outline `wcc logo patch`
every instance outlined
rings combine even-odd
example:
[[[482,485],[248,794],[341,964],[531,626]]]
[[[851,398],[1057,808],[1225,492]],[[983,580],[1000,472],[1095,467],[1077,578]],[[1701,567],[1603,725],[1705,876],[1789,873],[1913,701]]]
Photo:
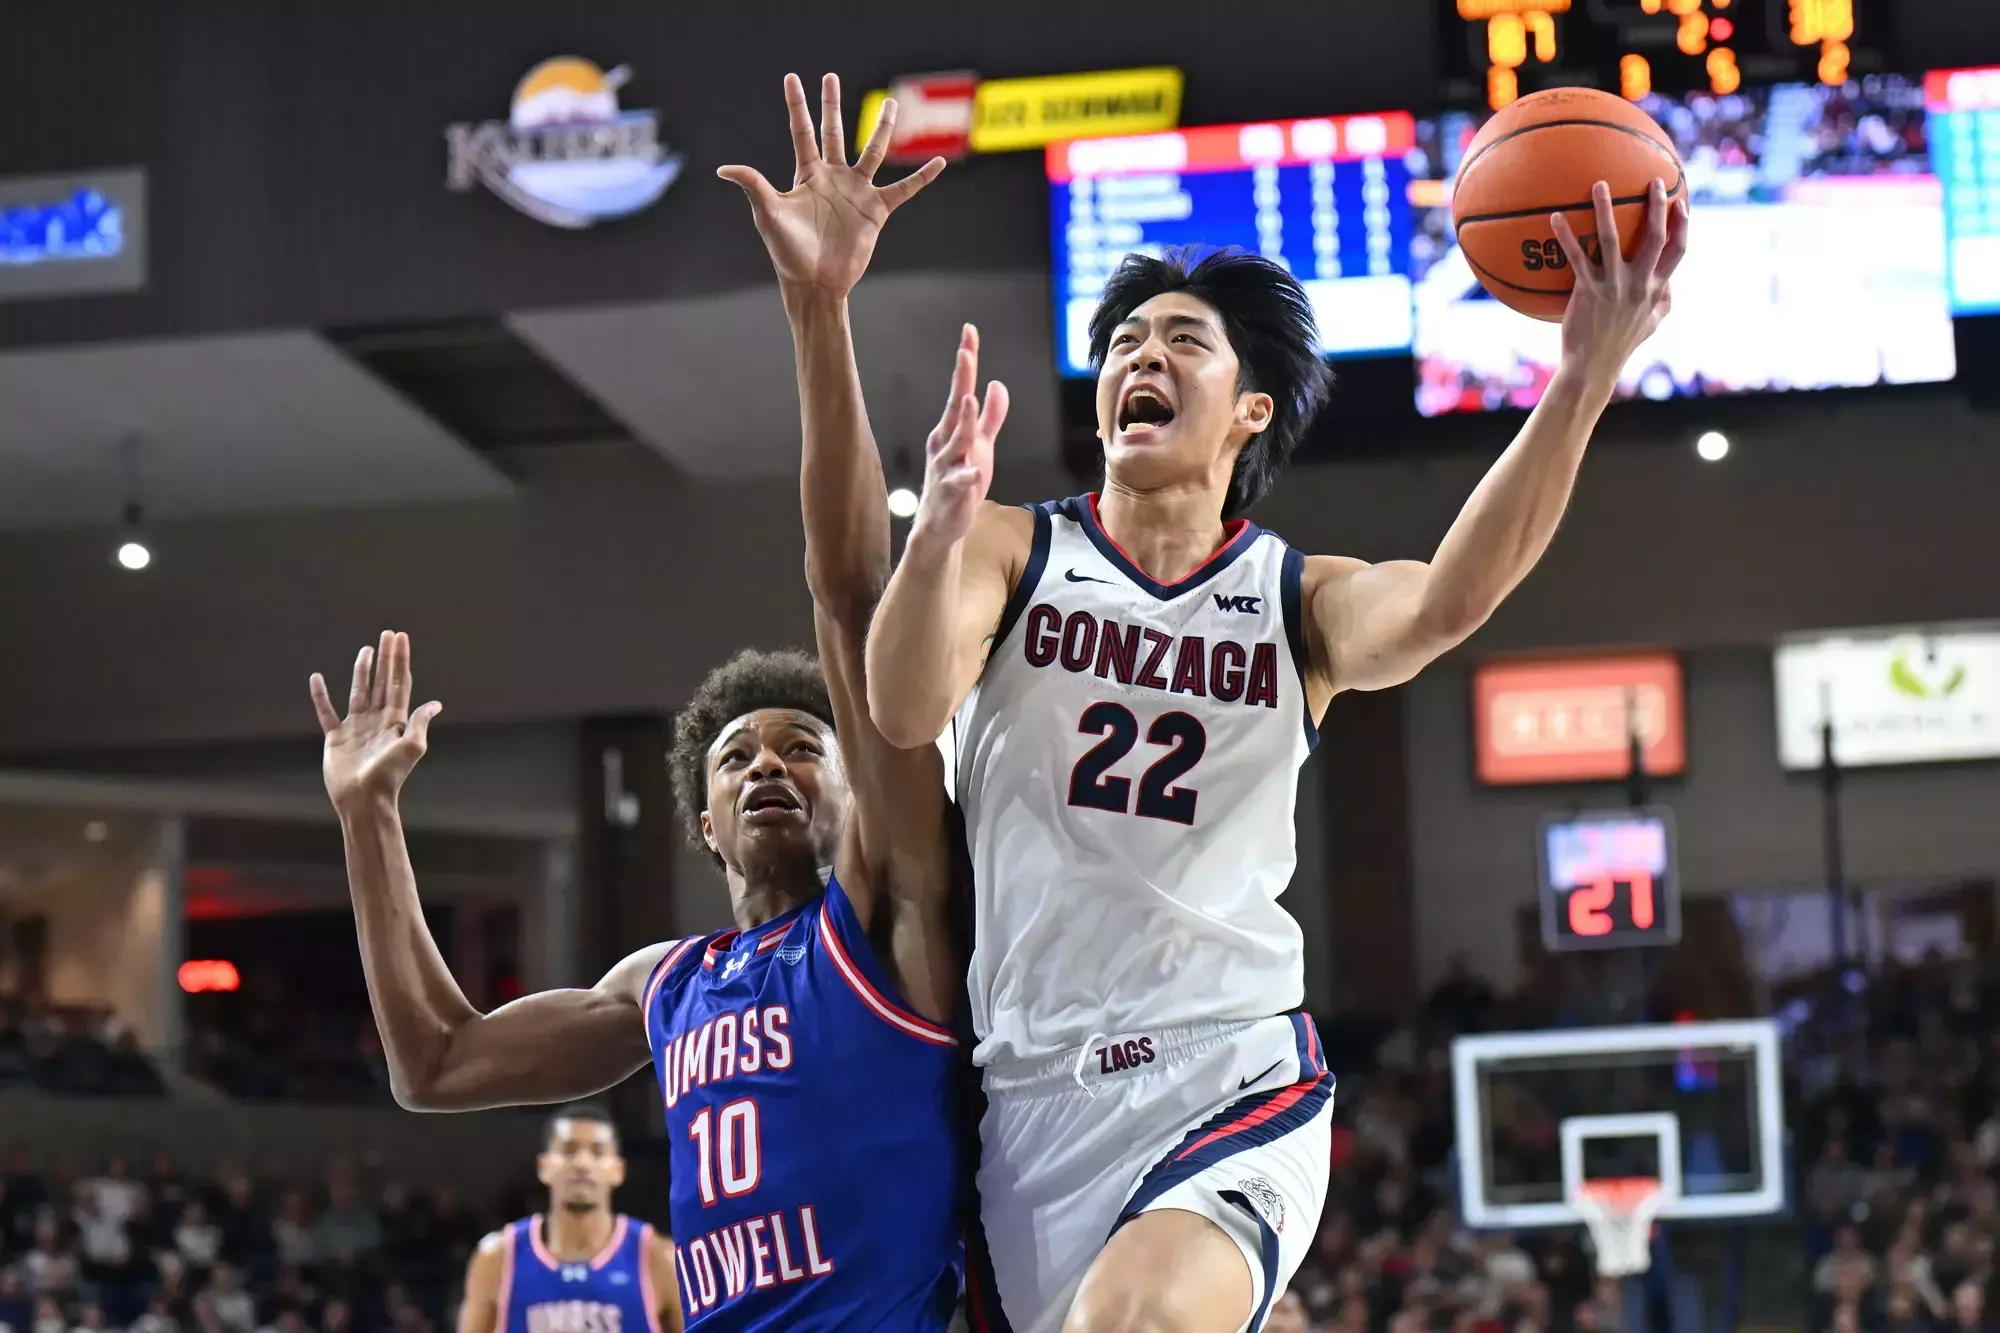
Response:
[[[1214,594],[1214,600],[1217,610],[1248,614],[1261,614],[1261,597],[1237,595]]]

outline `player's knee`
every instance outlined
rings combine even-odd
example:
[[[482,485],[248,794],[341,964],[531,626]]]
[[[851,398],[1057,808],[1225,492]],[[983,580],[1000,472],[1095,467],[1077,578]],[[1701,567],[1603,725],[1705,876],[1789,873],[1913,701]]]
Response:
[[[1063,1325],[1063,1333],[1199,1333],[1198,1327],[1161,1292],[1127,1287],[1110,1289],[1101,1286],[1081,1292]]]

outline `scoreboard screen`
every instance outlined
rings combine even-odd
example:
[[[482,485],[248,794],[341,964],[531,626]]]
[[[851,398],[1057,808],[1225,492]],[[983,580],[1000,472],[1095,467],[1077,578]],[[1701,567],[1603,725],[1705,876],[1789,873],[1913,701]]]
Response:
[[[1548,817],[1542,823],[1540,852],[1543,941],[1550,952],[1673,944],[1680,938],[1680,903],[1672,822],[1664,809],[1611,811]]]
[[[1686,167],[1695,240],[1673,283],[1674,313],[1624,366],[1616,396],[1651,399],[1949,382],[1957,374],[1940,182],[1931,169],[1924,88],[1897,75],[1875,75],[1842,83],[1747,86],[1739,93],[1648,96],[1638,103],[1671,137]],[[1423,415],[1532,408],[1554,375],[1561,356],[1561,326],[1524,318],[1491,299],[1455,241],[1448,193],[1467,144],[1486,117],[1461,111],[1422,123],[1411,172],[1430,202],[1416,209],[1412,269],[1419,410]]]
[[[1413,320],[1410,281],[1411,210],[1405,156],[1415,143],[1415,122],[1408,113],[1396,112],[1201,128],[1054,144],[1047,150],[1059,364],[1066,377],[1090,374],[1087,322],[1116,264],[1131,251],[1155,255],[1179,243],[1240,247],[1281,262],[1300,280],[1312,301],[1326,356],[1397,354],[1410,347]]]
[[[2000,68],[1935,71],[1925,81],[1932,163],[1944,189],[1948,277],[1955,314],[2000,314]]]
[[[1883,23],[1890,0],[1439,0],[1443,93],[1447,102],[1501,108],[1522,95],[1556,86],[1594,86],[1635,100],[1652,93],[1708,92],[1725,96],[1747,85],[1783,82],[1817,82],[1832,85],[1885,68]]]

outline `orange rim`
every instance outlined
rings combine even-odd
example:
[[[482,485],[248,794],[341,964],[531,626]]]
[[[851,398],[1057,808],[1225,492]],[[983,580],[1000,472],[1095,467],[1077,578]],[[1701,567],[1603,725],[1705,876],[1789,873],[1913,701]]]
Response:
[[[1580,1183],[1578,1191],[1581,1196],[1599,1203],[1609,1209],[1627,1212],[1634,1211],[1642,1202],[1660,1191],[1661,1183],[1658,1178],[1638,1177],[1610,1177],[1589,1180]]]

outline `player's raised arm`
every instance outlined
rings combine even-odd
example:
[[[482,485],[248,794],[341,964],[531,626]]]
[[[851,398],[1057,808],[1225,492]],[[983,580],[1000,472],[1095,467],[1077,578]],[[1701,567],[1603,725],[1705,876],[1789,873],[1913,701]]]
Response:
[[[398,807],[402,785],[427,748],[428,726],[442,708],[433,701],[412,712],[409,636],[384,632],[377,650],[364,648],[357,658],[346,719],[335,713],[322,676],[311,677],[311,694],[325,737],[323,768],[327,791],[340,817],[365,978],[398,1104],[413,1110],[462,1110],[574,1100],[616,1084],[650,1062],[640,997],[649,975],[668,947],[665,943],[639,951],[618,964],[593,988],[539,992],[483,1015],[465,998],[426,927]]]
[[[815,137],[803,85],[797,75],[786,75],[784,88],[796,161],[792,189],[780,192],[752,167],[722,166],[717,174],[742,188],[771,255],[794,340],[805,446],[800,486],[807,542],[807,575],[817,606],[861,632],[887,579],[890,565],[890,537],[883,472],[866,413],[849,321],[848,296],[865,272],[886,219],[944,170],[941,157],[887,186],[873,184],[895,128],[896,102],[886,101],[870,141],[856,164],[847,162],[837,77],[829,73],[822,81],[822,124]]]
[[[1526,425],[1474,491],[1429,563],[1406,561],[1375,564],[1335,557],[1314,557],[1307,565],[1315,664],[1334,690],[1385,688],[1402,682],[1475,631],[1539,561],[1560,522],[1592,431],[1610,400],[1626,360],[1653,332],[1670,307],[1669,281],[1686,250],[1686,200],[1668,204],[1662,183],[1653,183],[1647,226],[1637,251],[1629,260],[1612,244],[1594,261],[1560,214],[1551,221],[1578,279],[1563,324],[1562,357],[1555,375]],[[1617,236],[1608,188],[1601,184],[1594,190],[1600,236]]]
[[[951,402],[928,440],[924,492],[903,554],[875,616],[867,644],[867,689],[870,715],[889,742],[907,748],[928,746],[939,737],[978,678],[1010,593],[1028,558],[1034,523],[1027,511],[994,505],[985,498],[992,479],[994,441],[1009,408],[1005,385],[989,383],[983,402],[972,396],[977,376],[977,332],[969,328],[955,367]]]
[[[934,1021],[949,1019],[963,975],[946,946],[945,896],[949,885],[940,757],[933,746],[907,751],[886,743],[869,718],[863,681],[865,640],[870,617],[890,575],[891,547],[884,473],[867,417],[848,313],[848,294],[864,273],[888,215],[943,169],[941,159],[887,187],[872,184],[895,128],[896,102],[886,101],[871,140],[855,164],[846,161],[838,79],[828,74],[822,82],[821,127],[815,137],[802,85],[795,75],[784,80],[795,159],[794,186],[780,194],[749,168],[725,167],[718,173],[743,187],[774,263],[794,340],[802,419],[801,497],[808,582],[815,601],[815,634],[854,803],[835,866],[839,880],[866,924],[885,893],[928,914],[917,921],[891,921],[892,961],[906,999]]]

